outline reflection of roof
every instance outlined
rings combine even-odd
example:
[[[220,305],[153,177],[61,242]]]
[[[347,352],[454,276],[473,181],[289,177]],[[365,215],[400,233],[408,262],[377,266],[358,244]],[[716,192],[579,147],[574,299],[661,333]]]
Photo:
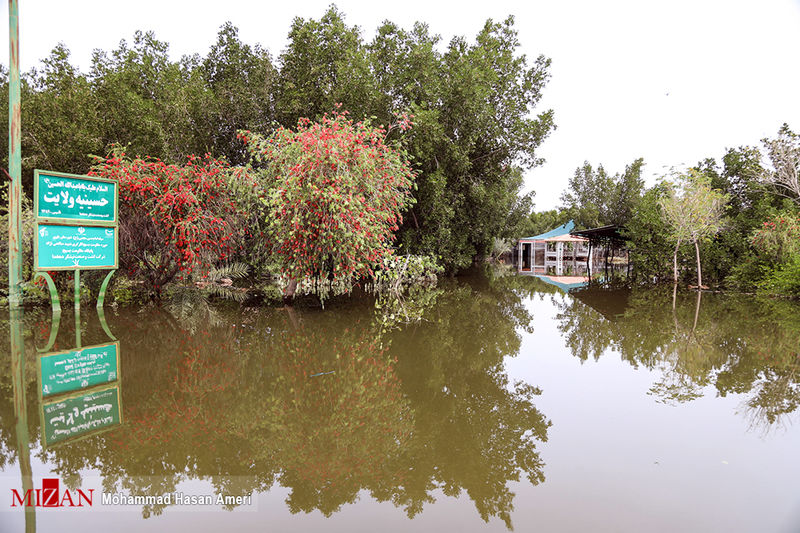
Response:
[[[583,287],[587,285],[589,281],[589,277],[575,276],[557,276],[535,275],[540,279],[549,284],[556,286],[565,292],[570,292],[571,290]]]
[[[526,237],[520,240],[552,240],[552,238],[564,235],[568,235],[575,227],[574,221],[570,220],[570,221],[561,226],[547,232],[531,237]]]
[[[571,295],[590,307],[594,309],[610,321],[614,321],[624,314],[628,306],[628,301],[630,294],[630,289],[626,288],[615,288],[588,287],[571,292]]]

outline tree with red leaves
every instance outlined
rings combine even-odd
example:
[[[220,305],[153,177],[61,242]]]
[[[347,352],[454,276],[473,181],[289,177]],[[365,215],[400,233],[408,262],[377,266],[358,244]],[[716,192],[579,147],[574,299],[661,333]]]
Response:
[[[243,167],[232,168],[226,162],[209,157],[190,156],[184,166],[169,165],[158,159],[130,159],[119,146],[115,146],[107,158],[97,158],[90,174],[119,181],[120,196],[120,266],[130,278],[142,280],[153,298],[159,299],[165,285],[176,279],[185,281],[194,272],[207,270],[221,263],[227,262],[242,245],[245,230],[240,222],[248,216],[237,201],[233,191],[244,181],[251,188],[256,186]]]
[[[386,143],[387,130],[364,121],[354,122],[338,111],[317,122],[300,118],[296,130],[281,128],[268,138],[246,131],[239,133],[254,159],[265,166],[261,178],[273,251],[286,281],[284,300],[291,303],[298,281],[304,279],[321,279],[349,282],[373,276],[376,265],[391,253],[396,231],[402,222],[402,212],[413,203],[411,190],[415,176],[404,150]],[[392,128],[406,129],[411,126],[411,116],[403,114]]]

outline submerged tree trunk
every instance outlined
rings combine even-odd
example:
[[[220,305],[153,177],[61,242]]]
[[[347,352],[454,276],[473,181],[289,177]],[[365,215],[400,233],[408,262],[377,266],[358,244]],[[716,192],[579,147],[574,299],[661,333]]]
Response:
[[[694,335],[697,325],[698,320],[701,301],[702,295],[702,291],[698,291],[697,296],[695,312],[694,320],[692,328],[691,334]]]
[[[676,333],[677,331],[677,317],[675,313],[676,309],[677,287],[677,283],[674,283],[673,288],[672,304],[673,314],[674,319],[676,327]]]
[[[695,238],[694,243],[696,251],[697,271],[698,286],[698,290],[701,290],[703,287],[702,280],[701,265],[700,260],[699,247],[697,239]]]
[[[297,281],[291,278],[284,289],[283,294],[283,301],[285,305],[292,305],[297,286]]]

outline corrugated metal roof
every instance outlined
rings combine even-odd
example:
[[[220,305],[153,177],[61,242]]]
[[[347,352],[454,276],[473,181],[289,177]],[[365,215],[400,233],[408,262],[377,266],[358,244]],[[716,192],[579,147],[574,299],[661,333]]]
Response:
[[[584,287],[588,285],[589,279],[588,277],[573,276],[557,276],[537,275],[535,276],[545,282],[555,286],[559,288],[563,291],[569,293],[571,290]]]
[[[547,232],[531,237],[526,237],[519,240],[545,240],[549,238],[557,237],[563,235],[568,234],[574,229],[575,225],[574,221],[570,219],[570,221],[561,226]]]

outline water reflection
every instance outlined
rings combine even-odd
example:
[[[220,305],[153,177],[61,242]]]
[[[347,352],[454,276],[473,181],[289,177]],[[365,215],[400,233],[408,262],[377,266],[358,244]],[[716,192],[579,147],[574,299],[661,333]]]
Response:
[[[758,427],[775,427],[800,405],[799,369],[800,315],[790,302],[690,293],[673,295],[671,290],[633,290],[589,285],[564,294],[560,288],[535,277],[494,270],[486,277],[475,277],[429,290],[412,290],[399,300],[365,298],[327,302],[326,309],[216,308],[214,317],[192,320],[153,308],[109,311],[110,326],[82,317],[83,340],[95,348],[109,345],[107,331],[118,332],[119,371],[126,383],[117,390],[126,421],[106,432],[33,450],[35,456],[70,488],[81,486],[81,476],[96,471],[103,478],[103,492],[150,496],[178,492],[183,482],[207,479],[219,494],[243,495],[280,486],[288,489],[287,508],[294,513],[318,511],[329,516],[366,494],[376,501],[392,503],[414,518],[440,494],[468,496],[483,520],[498,519],[511,528],[514,503],[513,482],[543,483],[545,460],[537,446],[547,440],[551,422],[537,407],[537,383],[517,383],[508,375],[504,361],[519,354],[523,336],[534,332],[528,299],[548,300],[558,307],[557,323],[571,354],[587,362],[616,352],[632,366],[657,371],[651,395],[660,402],[685,402],[713,390],[719,395],[744,394],[747,413]],[[43,442],[38,399],[44,388],[35,347],[49,344],[49,319],[42,310],[18,318],[16,338],[20,349],[0,361],[0,467],[7,472],[12,462],[19,461],[24,487],[31,486],[29,442]],[[74,346],[71,320],[64,320],[51,351],[62,354]],[[166,504],[152,503],[141,508],[145,517],[163,512]]]
[[[744,409],[752,425],[765,430],[780,423],[800,406],[800,316],[797,304],[789,301],[695,292],[674,294],[666,288],[633,290],[618,288],[576,291],[560,302],[559,327],[572,354],[582,360],[596,359],[615,351],[631,365],[659,371],[661,376],[649,392],[664,403],[686,402],[703,396],[705,387],[713,387],[721,397],[733,393],[746,395]]]
[[[13,308],[10,312],[9,320],[10,342],[10,373],[3,375],[10,375],[12,381],[13,417],[3,416],[3,420],[14,420],[14,431],[16,438],[16,456],[20,469],[20,476],[22,493],[26,494],[33,489],[32,471],[30,457],[30,441],[28,433],[28,413],[26,397],[26,380],[24,330],[23,326],[24,318],[23,309]],[[36,530],[36,516],[34,507],[25,507],[25,531],[31,533]],[[3,445],[2,452],[10,451],[11,436],[2,439]],[[0,462],[0,466],[5,467],[8,461],[4,456]]]
[[[216,311],[224,319],[190,324],[161,310],[123,311],[108,316],[114,331],[119,332],[125,423],[109,432],[39,451],[39,456],[69,486],[81,485],[78,473],[96,469],[103,478],[103,491],[150,496],[175,492],[184,480],[209,479],[219,494],[244,494],[267,491],[276,484],[290,489],[286,504],[293,513],[318,510],[328,516],[366,492],[375,500],[392,502],[413,518],[441,491],[448,496],[467,494],[484,520],[500,519],[510,528],[514,496],[509,484],[524,478],[535,484],[545,480],[537,443],[546,440],[550,421],[535,407],[536,387],[511,381],[503,368],[503,358],[518,354],[522,332],[532,324],[520,294],[482,279],[472,283],[412,293],[399,303],[384,300],[376,316],[373,299],[327,303],[325,311],[312,308],[293,310],[233,307]],[[33,323],[31,343],[44,344],[48,331],[45,323]],[[84,336],[90,343],[103,337],[101,330],[87,326]],[[143,507],[144,516],[162,513],[164,506],[157,503]],[[33,437],[46,430],[32,418],[27,423]],[[4,423],[1,429],[4,443],[14,431]],[[26,386],[29,393],[38,385],[29,378]]]

